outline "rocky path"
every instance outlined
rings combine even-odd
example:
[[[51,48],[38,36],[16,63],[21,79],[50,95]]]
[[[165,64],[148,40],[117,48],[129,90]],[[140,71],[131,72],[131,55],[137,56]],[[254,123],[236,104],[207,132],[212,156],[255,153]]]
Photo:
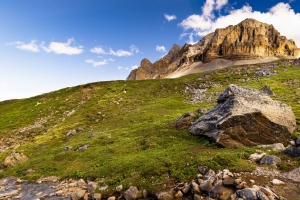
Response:
[[[291,177],[300,177],[300,168],[294,170],[293,175],[290,173],[281,173],[275,169],[264,167],[257,167],[255,171],[251,173],[233,173],[228,170],[225,170],[216,172],[201,166],[197,168],[200,174],[196,175],[197,179],[187,182],[179,183],[156,193],[147,192],[146,190],[140,191],[138,187],[132,186],[124,190],[121,184],[117,187],[111,196],[103,196],[97,191],[106,190],[106,187],[97,182],[71,179],[60,181],[58,177],[49,177],[41,179],[35,182],[27,182],[14,177],[8,177],[0,180],[0,199],[11,200],[77,200],[82,199],[86,200],[90,199],[94,200],[107,199],[111,200],[120,199],[132,200],[137,199],[157,199],[161,200],[182,199],[191,199],[198,200],[203,199],[218,200],[216,199],[225,200],[229,199],[234,200],[251,199],[274,200],[295,200],[300,198],[300,181],[296,179],[291,179]]]

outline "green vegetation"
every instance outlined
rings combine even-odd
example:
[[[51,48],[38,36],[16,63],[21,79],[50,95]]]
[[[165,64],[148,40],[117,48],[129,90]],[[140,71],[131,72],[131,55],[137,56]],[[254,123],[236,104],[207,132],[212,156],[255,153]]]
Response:
[[[238,66],[215,71],[191,75],[175,79],[169,79],[134,81],[117,81],[93,83],[65,89],[26,99],[0,102],[0,146],[9,148],[0,154],[1,163],[13,149],[29,157],[29,161],[12,168],[1,168],[0,177],[15,176],[31,180],[52,175],[60,176],[62,179],[70,177],[80,178],[101,179],[112,188],[119,184],[127,186],[132,184],[147,188],[154,188],[171,180],[180,181],[187,180],[197,174],[197,165],[205,165],[216,170],[226,168],[233,171],[251,171],[256,166],[246,161],[250,154],[254,152],[256,148],[224,149],[210,142],[205,138],[196,137],[189,134],[186,130],[180,131],[173,127],[174,121],[183,114],[201,108],[209,109],[214,105],[219,94],[230,84],[238,84],[245,87],[259,89],[266,85],[270,86],[276,95],[274,98],[291,106],[297,118],[297,125],[300,129],[300,76],[299,67],[291,66],[286,67],[282,66],[277,69],[277,74],[270,77],[257,77],[253,75],[254,67]],[[203,84],[208,84],[205,98],[196,104],[191,104],[190,101],[194,94],[184,92],[186,86],[196,88],[204,88]],[[77,133],[73,136],[65,136],[69,131],[83,126],[83,131]],[[75,150],[86,144],[90,145],[87,150],[80,152]],[[292,167],[283,163],[280,167],[284,169]],[[299,160],[292,160],[292,165],[299,165]],[[62,151],[67,146],[72,146],[72,150]],[[36,171],[26,174],[29,168]],[[90,134],[98,132],[95,136],[89,138]],[[296,130],[293,137],[300,134]],[[293,159],[283,155],[285,159]]]

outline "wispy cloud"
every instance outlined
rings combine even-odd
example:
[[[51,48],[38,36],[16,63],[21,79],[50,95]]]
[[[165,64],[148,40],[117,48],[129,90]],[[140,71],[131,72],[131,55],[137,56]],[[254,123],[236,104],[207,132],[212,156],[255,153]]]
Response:
[[[40,50],[38,46],[39,45],[34,44],[36,43],[36,40],[31,40],[31,42],[27,44],[24,44],[26,43],[20,41],[16,41],[11,43],[6,43],[6,45],[13,45],[17,48],[23,50],[33,52],[39,52]]]
[[[156,46],[156,51],[161,52],[166,52],[166,48],[163,46]]]
[[[97,61],[90,59],[89,59],[85,61],[86,63],[93,64],[94,67],[99,66],[106,65],[108,63],[107,60]]]
[[[107,55],[113,55],[119,57],[127,57],[132,56],[137,53],[139,53],[139,50],[136,46],[132,45],[130,47],[130,51],[127,51],[120,49],[116,51],[115,51],[111,48],[110,47],[108,51],[105,50],[100,46],[95,47],[89,50],[93,53]]]
[[[86,63],[93,64],[94,67],[101,66],[108,64],[108,62],[114,62],[115,60],[110,58],[109,59],[105,59],[100,61],[96,61],[92,59],[89,59],[85,60]]]
[[[44,46],[44,41],[40,46],[41,48],[48,53],[54,52],[55,54],[59,54],[76,55],[81,54],[84,50],[83,51],[83,46],[71,46],[71,44],[75,41],[74,38],[69,38],[66,43],[58,42],[51,42],[48,47]]]
[[[89,50],[93,53],[100,54],[107,54],[103,48],[101,47],[95,47]]]
[[[139,66],[137,65],[135,65],[131,67],[131,70],[137,69]]]
[[[292,22],[300,21],[300,13],[296,13],[292,8],[289,3],[278,3],[272,7],[266,12],[254,11],[250,5],[246,4],[242,8],[236,9],[231,9],[227,15],[220,15],[216,17],[214,13],[228,5],[228,0],[207,0],[202,8],[202,13],[189,16],[180,23],[178,25],[184,29],[184,32],[181,36],[183,37],[188,35],[190,37],[190,34],[185,33],[193,31],[193,35],[191,37],[202,37],[213,31],[217,28],[224,28],[228,26],[237,24],[243,20],[247,18],[253,18],[259,21],[271,24],[283,35],[290,39],[294,40],[299,47],[300,45],[300,36],[299,32],[300,28],[300,23],[286,23],[294,21]]]
[[[164,18],[165,17],[167,21],[171,21],[176,19],[177,17],[174,15],[172,15],[164,14]]]
[[[122,70],[124,68],[120,66],[116,67],[119,69],[117,70]]]

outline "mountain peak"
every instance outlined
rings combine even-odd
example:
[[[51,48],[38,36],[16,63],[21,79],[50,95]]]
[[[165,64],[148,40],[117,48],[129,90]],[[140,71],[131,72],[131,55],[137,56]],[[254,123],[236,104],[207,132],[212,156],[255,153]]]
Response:
[[[246,60],[254,60],[265,59],[269,57],[291,57],[298,58],[300,54],[300,49],[296,46],[294,41],[288,39],[284,36],[281,36],[279,32],[271,25],[255,20],[257,19],[248,18],[235,25],[231,25],[225,28],[220,28],[209,34],[204,37],[194,45],[185,45],[182,47],[174,44],[166,56],[152,64],[151,65],[150,70],[145,68],[142,64],[139,69],[133,73],[138,74],[141,72],[145,73],[150,71],[150,74],[145,74],[141,77],[154,78],[161,78],[166,77],[179,69],[184,69],[197,66],[196,63],[208,63],[217,59],[221,59],[229,61]],[[186,72],[183,74],[195,73],[195,70],[190,70],[190,72]],[[130,76],[126,79],[131,79],[136,76]]]

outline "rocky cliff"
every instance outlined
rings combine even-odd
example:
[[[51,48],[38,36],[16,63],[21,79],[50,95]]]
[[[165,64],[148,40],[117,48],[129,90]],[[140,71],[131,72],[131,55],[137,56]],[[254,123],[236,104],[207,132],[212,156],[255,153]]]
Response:
[[[254,19],[246,19],[235,26],[231,25],[225,28],[216,29],[215,31],[202,38],[200,41],[193,45],[186,44],[182,47],[175,44],[171,49],[167,55],[152,64],[148,59],[143,59],[139,68],[133,70],[127,78],[127,80],[134,80],[160,78],[166,77],[171,74],[176,70],[188,68],[197,66],[193,63],[207,63],[217,59],[236,60],[253,60],[262,59],[268,57],[291,57],[298,58],[300,55],[300,50],[296,45],[294,41],[290,40],[283,36],[271,25],[260,22]]]

